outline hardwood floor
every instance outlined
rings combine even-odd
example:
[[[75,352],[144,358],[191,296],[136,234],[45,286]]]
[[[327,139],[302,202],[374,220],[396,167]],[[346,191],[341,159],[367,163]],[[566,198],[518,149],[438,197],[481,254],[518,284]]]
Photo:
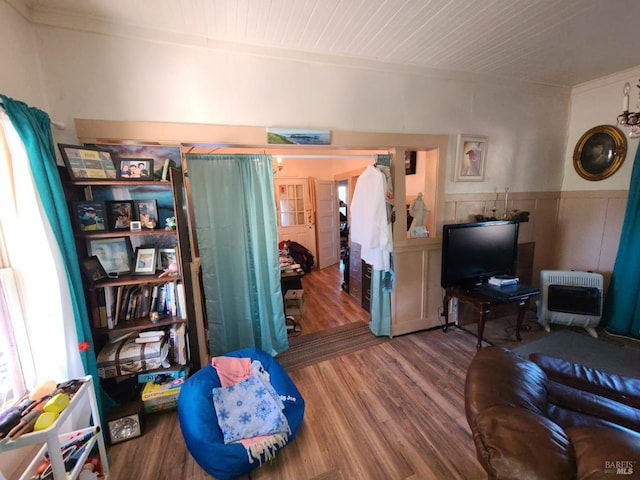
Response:
[[[300,322],[302,335],[316,332],[355,322],[369,322],[369,315],[352,296],[342,289],[343,273],[338,263],[321,270],[313,270],[302,278],[302,285],[304,290],[305,304],[304,316],[295,318]]]
[[[440,330],[423,332],[391,339],[387,342],[294,371],[290,374],[305,399],[306,405],[305,417],[298,436],[280,452],[274,461],[254,471],[243,479],[313,480],[384,479],[481,479],[486,477],[475,459],[475,452],[464,414],[463,392],[465,371],[475,351],[475,338],[462,330],[452,329],[446,334]],[[147,416],[143,437],[109,447],[112,476],[114,480],[134,478],[138,480],[188,480],[211,479],[195,462],[186,450],[175,411]],[[304,276],[305,313],[300,321],[303,334],[358,321],[368,322],[368,315],[341,287],[342,274],[337,266]]]
[[[306,407],[305,416],[298,436],[279,453],[273,462],[263,466],[240,480],[372,480],[487,479],[486,475],[479,465],[464,412],[464,381],[467,368],[475,353],[475,325],[468,315],[461,328],[450,328],[447,334],[438,329],[393,338],[386,342],[292,371],[290,375],[305,399]],[[197,480],[212,479],[195,462],[186,449],[175,412],[147,416],[143,437],[109,447],[113,480]],[[303,334],[358,321],[368,322],[368,316],[348,294],[341,289],[341,271],[336,267],[304,276],[306,310],[301,322]],[[515,314],[487,321],[484,339],[496,344],[514,348]],[[532,312],[527,312],[522,341],[532,341],[543,335]]]

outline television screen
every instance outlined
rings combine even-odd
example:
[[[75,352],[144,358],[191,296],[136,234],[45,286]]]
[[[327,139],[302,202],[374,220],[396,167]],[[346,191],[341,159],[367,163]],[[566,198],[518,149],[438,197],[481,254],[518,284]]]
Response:
[[[519,223],[507,221],[484,222],[443,225],[443,234],[441,284],[443,288],[452,287],[470,287],[479,284],[496,275],[515,275]]]

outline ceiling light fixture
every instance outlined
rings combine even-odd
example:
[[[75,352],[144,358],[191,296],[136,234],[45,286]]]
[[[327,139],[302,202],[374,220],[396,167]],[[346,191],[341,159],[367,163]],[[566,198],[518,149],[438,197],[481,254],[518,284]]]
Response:
[[[639,92],[639,96],[637,104],[637,112],[629,112],[629,101],[630,85],[627,81],[623,88],[623,113],[617,116],[617,124],[620,125],[631,128],[629,135],[630,138],[636,138],[640,137],[640,85],[637,85]]]

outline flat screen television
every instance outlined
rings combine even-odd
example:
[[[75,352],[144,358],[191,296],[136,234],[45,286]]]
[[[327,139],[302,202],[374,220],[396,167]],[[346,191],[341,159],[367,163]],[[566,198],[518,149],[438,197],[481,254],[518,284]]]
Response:
[[[510,221],[492,221],[486,222],[453,224],[443,225],[442,256],[441,282],[442,288],[453,287],[472,287],[481,283],[496,275],[515,275],[517,254],[519,223]]]

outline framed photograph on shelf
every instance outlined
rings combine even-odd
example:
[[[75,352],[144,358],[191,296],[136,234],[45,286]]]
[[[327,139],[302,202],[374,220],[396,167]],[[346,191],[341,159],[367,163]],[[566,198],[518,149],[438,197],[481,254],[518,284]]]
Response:
[[[106,216],[107,212],[105,202],[99,201],[77,201],[72,204],[73,216],[77,230],[80,232],[103,232],[108,231],[108,226],[106,220]]]
[[[158,248],[154,246],[141,246],[136,249],[135,255],[134,274],[155,274],[156,270],[158,254]]]
[[[456,157],[454,181],[458,182],[477,181],[483,181],[486,168],[488,137],[460,134],[458,138],[457,152]]]
[[[174,275],[178,273],[177,258],[176,248],[160,248],[158,252],[158,264],[157,266],[158,270],[162,270],[164,272],[168,275]]]
[[[123,180],[128,180],[137,181],[144,180],[149,181],[153,180],[153,174],[154,160],[151,158],[121,158],[116,161],[117,171],[117,178]]]
[[[609,125],[602,125],[591,128],[580,138],[575,147],[573,157],[574,168],[579,175],[586,180],[597,181],[610,177],[620,168],[625,159],[627,148],[627,141],[625,135],[617,127]]]
[[[111,231],[118,230],[129,230],[133,212],[133,201],[107,201],[108,223],[109,228]]]
[[[117,178],[117,172],[114,157],[111,152],[95,148],[65,144],[58,144],[64,163],[72,180],[112,180]]]
[[[132,249],[129,237],[115,237],[113,238],[103,238],[89,239],[87,248],[89,256],[97,256],[100,262],[108,274],[114,273],[121,274],[127,274],[131,273],[131,251]]]
[[[142,229],[155,229],[157,226],[159,218],[158,212],[157,201],[155,200],[133,200],[134,206],[135,218],[141,222]]]
[[[105,270],[97,256],[91,256],[81,261],[80,265],[82,273],[89,284],[92,285],[101,280],[108,278],[107,272]]]

